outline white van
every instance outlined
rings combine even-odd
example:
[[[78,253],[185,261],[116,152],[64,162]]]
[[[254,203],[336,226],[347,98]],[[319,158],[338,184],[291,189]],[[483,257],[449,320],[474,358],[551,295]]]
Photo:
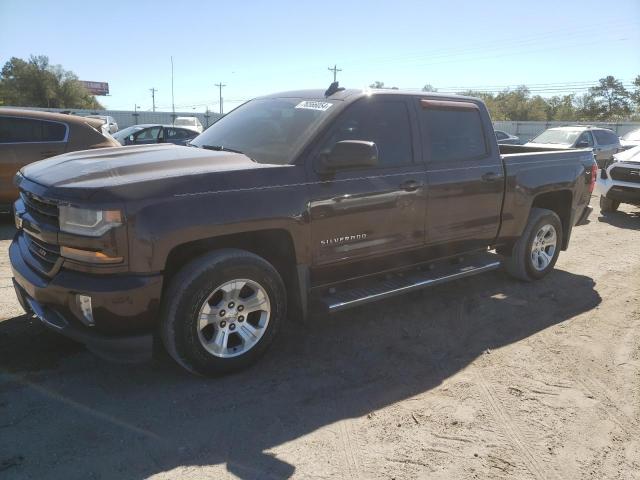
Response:
[[[198,132],[199,133],[203,133],[203,127],[201,123],[197,117],[177,117],[174,122],[174,126],[184,127]]]

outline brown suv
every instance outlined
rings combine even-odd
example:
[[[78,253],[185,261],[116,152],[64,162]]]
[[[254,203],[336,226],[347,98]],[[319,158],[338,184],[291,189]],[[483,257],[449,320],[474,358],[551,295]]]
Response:
[[[0,209],[9,208],[19,195],[12,181],[17,171],[25,165],[49,157],[67,152],[97,148],[119,146],[119,143],[112,138],[105,136],[101,133],[102,120],[64,114],[27,110],[0,108]]]

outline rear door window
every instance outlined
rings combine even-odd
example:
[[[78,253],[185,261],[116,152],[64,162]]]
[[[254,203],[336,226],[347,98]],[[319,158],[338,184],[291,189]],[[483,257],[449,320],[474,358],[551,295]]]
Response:
[[[473,103],[468,102],[423,100],[420,102],[421,108],[421,120],[422,140],[425,144],[425,151],[429,153],[430,160],[434,162],[455,162],[475,159],[484,157],[488,155],[488,149],[479,108]]]
[[[604,130],[594,130],[593,132],[595,136],[596,140],[599,145],[616,145],[619,141],[618,137],[614,133]]]
[[[62,123],[26,118],[0,116],[0,143],[22,143],[51,142],[62,142],[66,141],[67,133],[67,126]]]

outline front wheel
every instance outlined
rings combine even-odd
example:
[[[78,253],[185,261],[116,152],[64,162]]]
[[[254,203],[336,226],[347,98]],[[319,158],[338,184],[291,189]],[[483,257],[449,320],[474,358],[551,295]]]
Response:
[[[225,249],[202,256],[187,264],[172,280],[166,292],[161,325],[161,335],[168,352],[178,364],[193,373],[210,376],[232,372],[248,366],[260,357],[272,342],[286,313],[286,293],[281,277],[272,265],[262,258],[246,251]]]
[[[522,235],[515,244],[510,256],[505,257],[505,267],[508,273],[521,280],[530,281],[542,278],[552,270],[557,260],[562,243],[562,224],[557,214],[550,210],[538,208],[532,208],[528,223]]]
[[[600,209],[602,213],[606,213],[613,212],[617,210],[620,204],[620,202],[608,198],[604,196],[600,196]]]

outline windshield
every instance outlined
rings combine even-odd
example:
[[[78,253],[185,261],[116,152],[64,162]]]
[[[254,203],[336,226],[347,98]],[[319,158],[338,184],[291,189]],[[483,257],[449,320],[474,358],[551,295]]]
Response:
[[[137,126],[132,126],[121,130],[112,135],[114,136],[113,137],[121,143],[123,143],[124,139],[128,137],[130,135],[134,133],[143,129],[145,127]]]
[[[550,129],[545,131],[541,134],[532,140],[533,143],[554,144],[559,144],[572,145],[578,137],[583,131],[577,130],[568,130],[554,129]]]
[[[640,141],[640,129],[636,129],[636,130],[631,131],[622,136],[622,139],[628,141]]]
[[[199,147],[208,146],[216,146],[241,151],[258,163],[287,164],[292,162],[295,154],[312,132],[327,116],[334,103],[324,101],[308,100],[297,98],[270,98],[253,100],[237,108],[219,120],[192,141],[191,145]]]

